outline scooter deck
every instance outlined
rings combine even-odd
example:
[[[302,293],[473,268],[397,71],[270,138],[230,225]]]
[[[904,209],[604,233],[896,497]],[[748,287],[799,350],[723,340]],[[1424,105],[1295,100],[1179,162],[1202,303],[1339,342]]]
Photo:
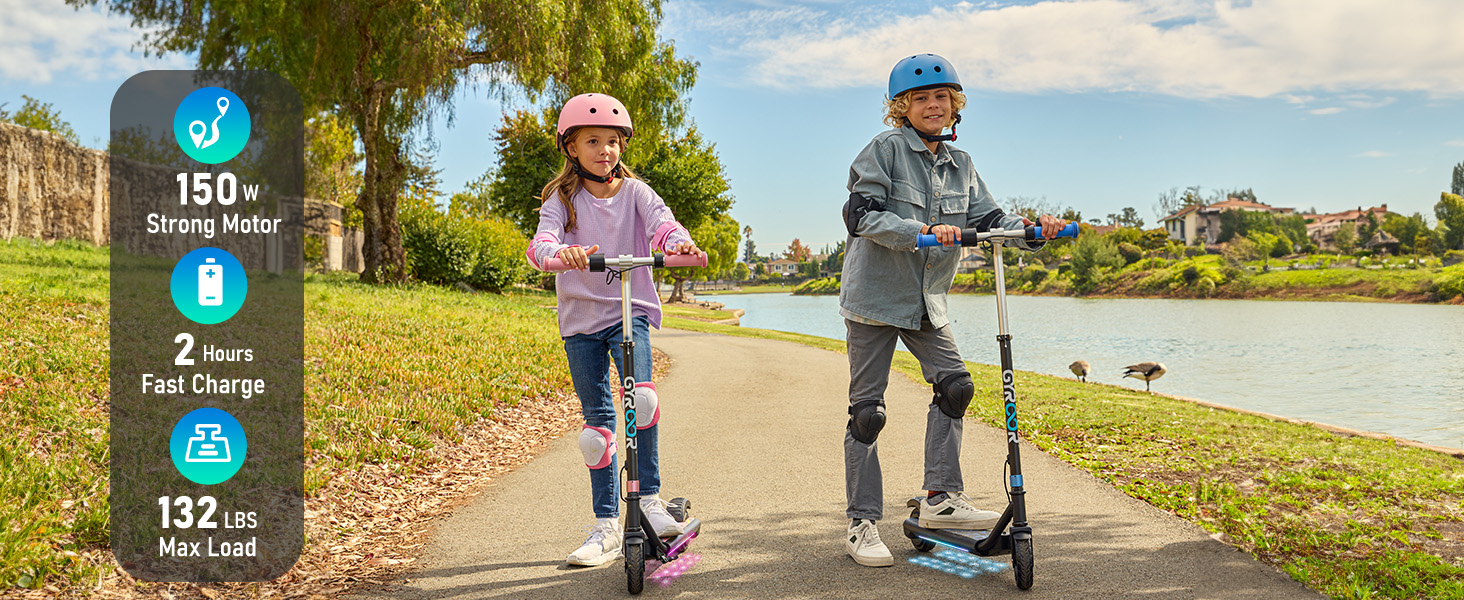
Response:
[[[906,536],[912,538],[919,538],[938,545],[943,545],[981,556],[1006,555],[1012,552],[1011,535],[1003,533],[991,540],[991,531],[950,530],[942,529],[929,529],[920,526],[917,518],[906,518],[903,523],[903,530]]]
[[[1010,533],[1006,532],[1009,521],[1009,512],[998,522],[995,530],[974,530],[930,529],[920,525],[917,513],[904,520],[902,528],[906,536],[913,540],[918,538],[937,545],[943,545],[981,556],[987,556],[1011,554],[1013,546]],[[914,498],[907,502],[907,506],[919,510],[920,498]],[[992,537],[993,531],[1003,531],[998,536]]]

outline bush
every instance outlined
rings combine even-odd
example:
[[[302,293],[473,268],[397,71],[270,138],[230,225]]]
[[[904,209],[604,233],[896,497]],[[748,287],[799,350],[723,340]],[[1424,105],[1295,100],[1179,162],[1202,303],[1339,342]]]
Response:
[[[991,292],[995,290],[995,277],[994,272],[990,271],[979,270],[972,273],[959,273],[955,275],[953,283],[953,288],[969,288],[969,291],[984,292]]]
[[[1074,277],[1075,288],[1084,291],[1090,290],[1103,279],[1107,271],[1116,270],[1124,266],[1124,259],[1119,253],[1117,246],[1106,237],[1094,236],[1080,237],[1073,247],[1072,270]]]
[[[1207,276],[1205,277],[1200,277],[1194,286],[1195,291],[1203,297],[1207,298],[1214,294],[1216,287],[1216,282]]]
[[[1137,244],[1126,242],[1118,243],[1117,250],[1124,260],[1125,264],[1132,264],[1143,258],[1143,250]]]
[[[523,258],[528,241],[509,221],[498,218],[482,219],[444,214],[427,205],[404,202],[400,210],[404,252],[406,252],[409,272],[416,280],[441,285],[449,285],[462,282],[479,289],[497,291],[528,280],[534,273]]]
[[[1447,301],[1464,295],[1464,267],[1455,267],[1445,269],[1435,278],[1430,286],[1430,293],[1439,301]]]
[[[1051,272],[1042,266],[1034,265],[1023,270],[1018,276],[1019,284],[1025,285],[1035,289],[1048,278]]]
[[[812,279],[796,286],[791,292],[795,295],[809,295],[838,294],[840,291],[840,283],[838,279],[833,277],[827,277],[825,278]]]

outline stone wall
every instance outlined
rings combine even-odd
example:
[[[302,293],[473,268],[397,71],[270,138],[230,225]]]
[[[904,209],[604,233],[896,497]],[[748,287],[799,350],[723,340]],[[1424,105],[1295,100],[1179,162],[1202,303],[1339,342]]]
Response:
[[[105,152],[75,145],[55,134],[0,122],[0,240],[22,237],[46,240],[75,239],[103,246],[111,243],[110,221],[112,208],[110,159]],[[306,198],[303,208],[279,205],[269,213],[287,217],[287,222],[303,218],[306,236],[325,238],[327,253],[324,267],[329,270],[347,269],[359,272],[363,268],[360,256],[361,233],[341,230],[341,206]],[[176,170],[127,161],[119,190],[130,197],[145,198],[174,194]],[[260,248],[232,249],[265,264],[281,264],[267,255],[292,252],[294,241],[281,245],[277,239]],[[161,249],[128,248],[136,253],[155,254]],[[190,240],[193,247],[208,244],[207,240]],[[117,205],[128,206],[125,197]]]
[[[103,152],[74,145],[58,135],[0,122],[0,238],[26,237],[49,240],[78,239],[101,245],[109,243],[109,173],[107,155]]]

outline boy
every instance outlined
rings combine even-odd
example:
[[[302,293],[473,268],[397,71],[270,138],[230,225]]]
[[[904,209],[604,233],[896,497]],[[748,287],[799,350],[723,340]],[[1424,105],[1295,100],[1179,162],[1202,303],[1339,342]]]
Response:
[[[848,188],[851,193],[843,212],[849,235],[839,304],[848,330],[847,347],[851,373],[849,418],[845,439],[847,517],[852,520],[845,538],[846,551],[859,565],[891,566],[894,559],[879,537],[875,522],[882,517],[883,492],[876,440],[885,422],[884,392],[897,339],[915,355],[935,393],[927,414],[924,486],[929,495],[920,508],[921,527],[953,529],[990,529],[1001,515],[976,508],[964,493],[959,461],[963,419],[975,388],[958,352],[946,313],[946,296],[958,267],[960,228],[1008,229],[1031,225],[1029,220],[1001,212],[965,152],[951,146],[966,100],[953,66],[939,55],[922,54],[900,60],[891,72],[885,122],[895,128],[877,135],[851,165]],[[1066,222],[1044,214],[1039,220],[1046,237],[1051,238]],[[919,234],[935,234],[943,246],[916,250]],[[1028,250],[1040,249],[1045,242],[1019,245]]]

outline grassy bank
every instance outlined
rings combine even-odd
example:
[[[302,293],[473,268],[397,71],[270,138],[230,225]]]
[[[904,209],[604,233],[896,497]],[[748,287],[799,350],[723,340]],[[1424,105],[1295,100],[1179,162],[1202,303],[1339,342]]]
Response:
[[[1464,264],[1447,267],[1435,266],[1408,268],[1390,262],[1388,268],[1364,268],[1336,265],[1326,257],[1230,265],[1219,255],[1206,255],[1178,260],[1148,257],[1114,271],[1104,271],[1089,281],[1080,281],[1063,269],[1048,269],[1039,265],[1006,269],[1008,292],[1022,294],[1103,297],[1190,298],[1375,301],[1429,303],[1464,303]],[[993,293],[995,276],[990,270],[955,275],[952,293]],[[839,281],[831,277],[806,281],[792,290],[795,295],[839,294]]]
[[[739,290],[715,291],[698,292],[698,296],[704,296],[709,297],[719,295],[731,295],[757,293],[788,293],[792,291],[794,285],[772,284],[759,284],[755,285],[742,285]]]
[[[1339,436],[1313,427],[1205,407],[1186,401],[1127,388],[1023,372],[1017,378],[1021,424],[1029,442],[1133,496],[1189,520],[1321,592],[1335,598],[1464,598],[1464,461],[1442,454],[1367,438]],[[843,341],[798,334],[668,319],[668,326],[704,332],[791,341],[842,353]],[[979,387],[973,414],[991,426],[1002,426],[1000,376],[995,366],[967,363]],[[893,367],[921,382],[919,365],[909,353],[900,352]]]
[[[520,402],[569,387],[567,369],[548,294],[469,294],[428,286],[375,287],[356,284],[353,276],[312,277],[306,282],[305,389],[307,498],[329,489],[350,493],[339,482],[361,478],[368,465],[373,478],[389,478],[401,489],[409,489],[443,457],[433,449],[459,443],[468,426]],[[108,340],[108,249],[65,243],[48,246],[25,240],[0,241],[0,386],[0,480],[0,590],[14,586],[85,591],[113,570],[108,546]],[[341,537],[359,539],[362,533],[340,530]],[[306,553],[316,550],[323,540],[312,539]]]

